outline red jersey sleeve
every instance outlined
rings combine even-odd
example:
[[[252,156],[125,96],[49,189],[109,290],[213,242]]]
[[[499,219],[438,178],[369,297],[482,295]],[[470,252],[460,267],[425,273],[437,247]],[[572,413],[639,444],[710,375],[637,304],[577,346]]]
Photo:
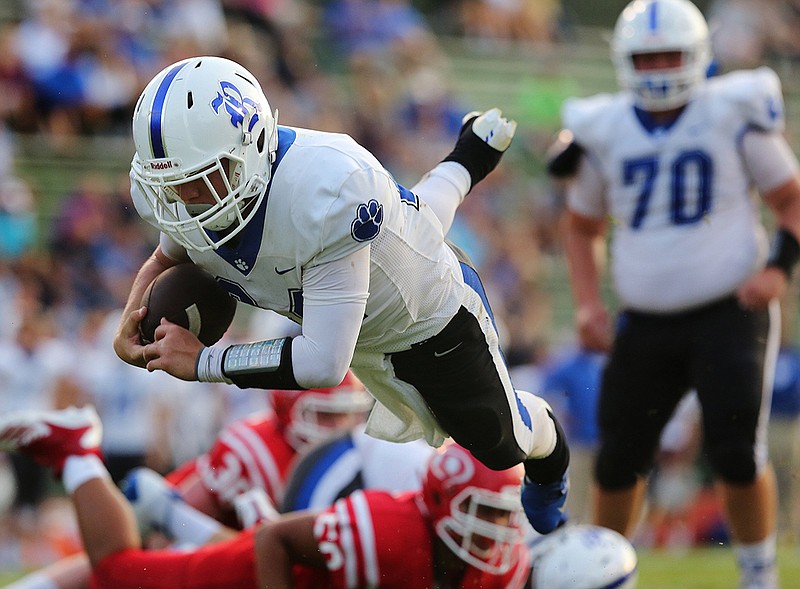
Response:
[[[380,491],[356,491],[348,497],[340,500],[316,517],[314,531],[320,550],[325,556],[333,587],[352,589],[378,586],[388,589],[421,589],[433,586],[432,546],[429,528],[414,500],[414,493],[396,496]]]

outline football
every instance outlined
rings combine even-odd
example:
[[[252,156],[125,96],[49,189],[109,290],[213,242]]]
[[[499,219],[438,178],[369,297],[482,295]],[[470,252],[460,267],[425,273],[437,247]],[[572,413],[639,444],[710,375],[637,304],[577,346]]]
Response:
[[[232,322],[238,302],[217,281],[214,276],[193,263],[184,263],[169,268],[157,276],[146,289],[140,304],[147,307],[147,311],[139,326],[140,337],[143,344],[153,343],[154,333],[162,317],[191,331],[207,347],[220,340]]]

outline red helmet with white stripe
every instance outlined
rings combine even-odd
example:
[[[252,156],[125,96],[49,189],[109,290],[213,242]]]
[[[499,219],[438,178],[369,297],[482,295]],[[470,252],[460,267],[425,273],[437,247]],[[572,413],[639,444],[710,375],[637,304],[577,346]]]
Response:
[[[504,574],[514,565],[516,556],[515,546],[523,541],[520,495],[520,484],[524,473],[521,465],[511,469],[500,471],[491,470],[476,459],[464,448],[455,444],[449,444],[431,458],[423,484],[422,499],[432,520],[436,533],[448,548],[470,565],[493,574]]]
[[[274,390],[269,392],[272,406],[288,441],[298,451],[302,451],[309,446],[320,442],[365,420],[373,404],[373,399],[359,380],[349,370],[341,384],[335,387],[323,389],[295,390]]]

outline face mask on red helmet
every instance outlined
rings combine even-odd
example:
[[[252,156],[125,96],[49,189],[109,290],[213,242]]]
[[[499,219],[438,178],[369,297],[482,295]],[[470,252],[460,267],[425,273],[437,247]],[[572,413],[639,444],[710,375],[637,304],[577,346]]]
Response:
[[[523,474],[522,467],[501,471],[491,470],[476,459],[465,449],[455,444],[449,444],[431,459],[423,484],[422,499],[431,518],[437,535],[452,552],[472,566],[493,574],[504,574],[515,562],[517,545],[522,542],[520,487]]]

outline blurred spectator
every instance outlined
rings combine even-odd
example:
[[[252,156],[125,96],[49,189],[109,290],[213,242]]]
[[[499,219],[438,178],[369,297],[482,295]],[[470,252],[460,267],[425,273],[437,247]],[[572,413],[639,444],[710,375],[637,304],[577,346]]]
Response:
[[[228,40],[225,17],[221,0],[161,0],[160,6],[164,13],[163,19],[165,27],[164,35],[166,43],[185,38],[189,39],[196,48],[194,55],[214,55],[225,51],[228,44]]]
[[[754,67],[761,64],[768,49],[769,39],[768,19],[763,15],[775,7],[775,1],[760,2],[753,0],[715,0],[711,5],[709,11],[709,25],[711,29],[713,53],[722,70],[730,70]]]
[[[797,32],[800,21],[800,2],[796,0],[716,0],[709,6],[709,24],[712,34],[712,47],[715,58],[723,71],[756,67],[763,64],[768,57],[779,56],[797,59],[800,55],[800,37]]]
[[[167,471],[172,464],[168,432],[169,383],[157,374],[135,369],[118,358],[112,348],[113,335],[119,318],[119,311],[96,310],[87,314],[74,342],[82,367],[77,376],[86,397],[96,408],[104,424],[103,449],[105,462],[114,480],[118,482],[133,468],[147,466],[162,473]]]
[[[690,528],[689,515],[691,506],[702,485],[696,464],[701,440],[701,408],[695,392],[685,395],[661,433],[659,450],[656,456],[656,462],[647,490],[649,502],[645,521],[638,532],[638,542],[644,545],[684,550],[694,544],[694,531]]]
[[[18,27],[14,41],[14,48],[19,58],[23,72],[32,85],[34,105],[43,130],[49,132],[54,141],[63,141],[80,129],[80,105],[85,93],[73,52],[72,35],[76,22],[71,2],[59,0],[40,0],[27,3],[31,14]]]
[[[590,491],[598,438],[597,409],[600,381],[606,359],[606,355],[572,346],[563,349],[559,350],[543,363],[542,371],[543,375],[541,394],[549,402],[564,428],[570,443],[570,490],[567,501],[570,520],[577,523],[591,523]]]
[[[775,468],[778,493],[778,533],[784,539],[796,542],[800,533],[800,482],[797,477],[800,470],[800,348],[791,342],[790,338],[785,334],[777,361],[772,399],[769,435],[769,448],[770,458]]]
[[[0,120],[5,121],[14,129],[29,132],[37,130],[37,112],[34,105],[33,90],[29,80],[26,75],[20,58],[16,50],[17,34],[17,26],[10,24],[4,24],[0,30],[0,95],[4,97],[0,107]],[[4,138],[7,134],[4,127],[2,134]],[[4,169],[1,175],[5,175]]]
[[[15,260],[34,246],[38,235],[36,205],[31,188],[28,184],[19,178],[11,176],[0,179],[0,259],[7,260]]]
[[[54,217],[50,246],[58,271],[59,291],[81,311],[96,307],[114,308],[114,300],[102,277],[99,258],[105,250],[113,232],[110,190],[107,179],[95,173],[88,173],[82,177],[78,185],[62,198]]]
[[[158,237],[148,226],[142,224],[130,201],[129,190],[129,182],[127,174],[122,174],[116,179],[117,185],[108,196],[106,228],[96,242],[96,246],[92,248],[94,260],[102,286],[108,294],[111,308],[122,308],[127,298],[133,278],[141,264],[152,252]]]
[[[286,88],[295,89],[299,79],[307,74],[307,46],[308,36],[306,32],[308,26],[306,10],[297,0],[223,0],[223,9],[228,25],[233,31],[232,37],[240,40],[243,27],[249,27],[258,42],[259,51],[269,54],[269,66],[277,80]],[[233,54],[238,54],[236,43],[231,49]],[[254,65],[246,57],[241,61]],[[235,60],[245,56],[232,55]]]
[[[71,345],[59,338],[58,327],[51,313],[33,307],[27,314],[17,318],[18,325],[14,339],[0,341],[0,406],[5,413],[17,410],[63,408],[71,404],[79,405],[83,399],[74,376],[76,357]],[[10,460],[13,467],[17,489],[15,508],[27,519],[48,494],[48,486],[51,479],[47,471],[28,459],[11,455]]]
[[[560,12],[560,2],[556,0],[462,0],[460,13],[464,36],[482,41],[487,44],[508,41],[551,42],[556,39]]]
[[[0,293],[2,297],[0,308],[3,312],[0,316],[0,341],[14,339],[24,323],[25,318],[48,312],[55,306],[59,298],[53,284],[48,278],[53,275],[50,256],[25,255],[11,263],[5,263],[0,259]]]
[[[377,54],[391,50],[395,44],[420,42],[424,39],[429,41],[433,34],[423,16],[408,0],[330,0],[325,6],[321,23],[330,43],[345,56],[352,56],[356,54]]]

